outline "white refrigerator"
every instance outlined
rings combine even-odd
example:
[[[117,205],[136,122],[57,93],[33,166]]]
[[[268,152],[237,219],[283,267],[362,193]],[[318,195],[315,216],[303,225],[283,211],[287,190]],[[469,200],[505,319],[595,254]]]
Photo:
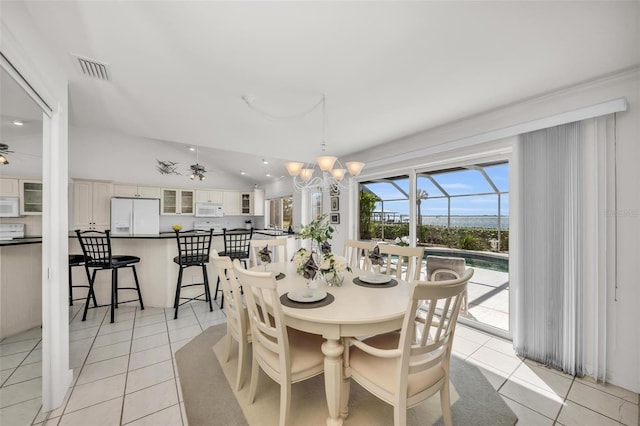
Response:
[[[111,198],[111,235],[159,235],[160,200],[156,199]]]

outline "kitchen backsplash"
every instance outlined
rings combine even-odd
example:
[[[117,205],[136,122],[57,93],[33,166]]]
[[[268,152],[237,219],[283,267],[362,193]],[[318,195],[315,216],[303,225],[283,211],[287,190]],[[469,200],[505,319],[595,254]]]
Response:
[[[244,228],[246,224],[245,221],[251,221],[251,226],[255,229],[264,229],[264,216],[231,216],[211,218],[200,218],[192,216],[174,216],[162,215],[160,218],[160,232],[168,232],[172,231],[171,227],[177,224],[181,225],[185,230],[194,228],[194,224],[198,222],[211,222],[215,230],[220,230],[223,228],[233,229],[231,228]]]
[[[42,216],[38,215],[31,215],[29,216],[25,216],[14,218],[0,218],[0,223],[25,223],[25,237],[38,236],[42,236]]]

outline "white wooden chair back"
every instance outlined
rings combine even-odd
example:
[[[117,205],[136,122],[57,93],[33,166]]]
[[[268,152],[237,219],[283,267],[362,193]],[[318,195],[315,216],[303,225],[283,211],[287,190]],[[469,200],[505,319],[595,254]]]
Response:
[[[259,368],[280,385],[280,411],[279,426],[286,426],[291,403],[291,384],[305,380],[320,374],[324,371],[324,356],[321,349],[324,340],[322,336],[286,328],[280,300],[277,292],[274,272],[261,272],[243,269],[235,259],[234,268],[245,291],[248,314],[252,332],[253,356],[251,383],[249,393],[250,403],[254,400],[257,387]],[[297,361],[292,364],[293,358]]]
[[[353,338],[346,338],[348,344],[345,349],[345,374],[353,379],[376,396],[394,406],[394,425],[400,426],[406,425],[406,410],[420,403],[439,391],[445,425],[452,425],[449,391],[449,364],[454,333],[464,291],[469,280],[473,274],[473,269],[468,269],[459,279],[436,282],[418,280],[414,283],[401,331],[371,337],[363,341]]]
[[[287,238],[279,238],[277,239],[252,239],[250,242],[250,265],[253,266],[261,265],[260,256],[257,254],[266,246],[268,246],[271,253],[271,263],[277,263],[284,264],[290,260],[287,251]]]
[[[424,251],[423,247],[405,247],[389,244],[379,244],[380,253],[383,257],[385,261],[384,267],[380,269],[382,273],[393,276],[398,279],[410,282],[416,281],[420,279],[421,268]]]
[[[351,269],[358,269],[367,271],[371,269],[371,263],[369,257],[370,252],[375,246],[375,242],[369,241],[346,240],[344,244],[344,250],[343,255]]]
[[[231,259],[227,256],[219,256],[216,250],[212,249],[210,257],[211,264],[215,267],[222,286],[223,295],[226,302],[225,311],[227,318],[227,329],[225,355],[226,361],[229,361],[231,341],[232,338],[238,342],[239,348],[238,352],[239,356],[238,368],[236,382],[236,391],[241,389],[244,376],[245,358],[249,348],[249,344],[252,340],[247,312],[241,297],[242,293],[239,282],[236,277]]]
[[[246,331],[248,328],[248,319],[246,311],[242,301],[240,286],[235,274],[233,267],[233,263],[229,256],[219,256],[216,250],[212,249],[210,259],[212,265],[216,268],[218,276],[222,285],[222,289],[226,305],[225,307],[228,325],[229,325],[233,335],[236,340],[242,341],[242,337],[246,340]]]
[[[238,262],[234,261],[235,271],[245,291],[245,297],[247,304],[247,310],[252,332],[254,361],[274,380],[279,383],[286,383],[291,381],[289,367],[290,363],[289,342],[281,306],[278,296],[275,276],[270,272],[261,272],[243,269]],[[275,366],[272,359],[279,359]]]

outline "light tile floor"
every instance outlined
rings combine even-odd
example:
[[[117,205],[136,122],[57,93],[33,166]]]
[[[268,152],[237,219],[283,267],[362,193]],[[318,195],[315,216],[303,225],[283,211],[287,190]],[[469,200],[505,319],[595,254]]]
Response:
[[[181,347],[206,328],[226,321],[225,313],[214,304],[214,312],[209,312],[207,305],[200,301],[181,307],[179,319],[174,321],[172,309],[148,308],[142,311],[133,307],[122,306],[118,309],[116,322],[110,325],[106,308],[90,309],[87,321],[80,321],[80,304],[70,309],[70,365],[74,372],[74,381],[61,407],[49,413],[41,412],[41,329],[34,329],[0,341],[0,426],[36,425],[128,425],[179,426],[187,424],[174,354]],[[575,378],[522,359],[514,354],[511,343],[461,325],[457,329],[453,351],[454,355],[476,365],[518,417],[518,425],[637,425],[639,395],[615,386],[596,384],[587,379]]]

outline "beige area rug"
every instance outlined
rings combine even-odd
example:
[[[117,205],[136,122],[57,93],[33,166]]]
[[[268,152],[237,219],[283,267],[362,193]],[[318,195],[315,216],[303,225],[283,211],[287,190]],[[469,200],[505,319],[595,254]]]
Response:
[[[249,380],[251,374],[247,374],[243,388],[237,393],[233,391],[238,360],[236,344],[233,349],[228,363],[224,362],[224,336],[226,332],[226,324],[210,327],[177,352],[176,358],[189,426],[212,425],[240,425],[263,426],[277,425],[279,416],[279,386],[261,371],[255,403],[248,404]],[[455,425],[471,425],[512,426],[517,422],[517,418],[477,368],[452,356],[451,381],[452,414]],[[290,425],[325,425],[328,414],[324,389],[324,375],[292,385]],[[393,424],[393,408],[373,396],[352,381],[349,405],[349,417],[343,421],[345,425],[387,426]],[[407,425],[423,425],[442,424],[439,396],[435,396],[417,407],[407,410]]]

